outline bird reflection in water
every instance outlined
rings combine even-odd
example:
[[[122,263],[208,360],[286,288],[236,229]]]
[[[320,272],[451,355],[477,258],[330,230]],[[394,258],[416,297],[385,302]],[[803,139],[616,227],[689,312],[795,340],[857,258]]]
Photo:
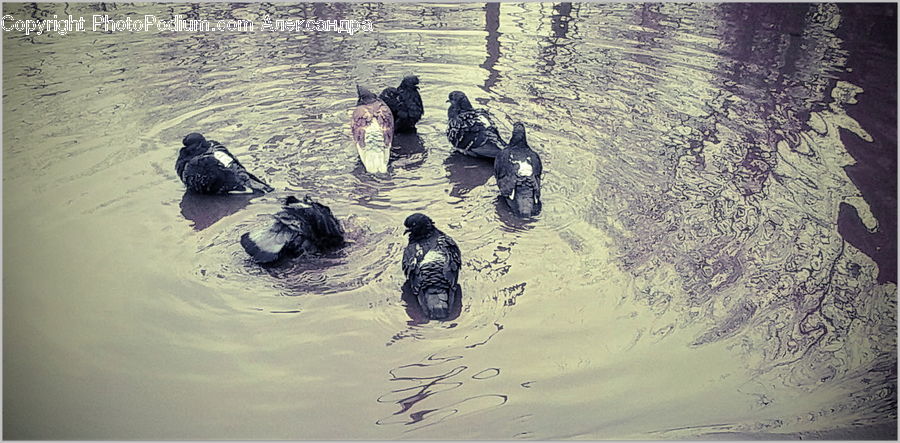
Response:
[[[188,220],[193,222],[192,228],[197,231],[204,230],[226,216],[234,214],[248,205],[253,198],[261,196],[257,193],[216,195],[205,195],[186,191],[180,203],[181,214]]]
[[[485,184],[494,173],[491,159],[483,159],[470,157],[454,152],[448,156],[444,162],[445,167],[449,174],[448,178],[453,186],[450,192],[451,196],[461,198],[477,187]]]
[[[498,219],[503,225],[502,227],[511,232],[520,232],[529,230],[534,228],[534,223],[539,219],[540,215],[529,217],[520,217],[513,213],[507,204],[503,201],[504,197],[499,195],[494,200],[495,209]]]
[[[393,143],[391,153],[391,164],[395,167],[406,169],[417,167],[423,164],[427,158],[427,151],[424,146],[424,142],[417,132],[405,133],[394,133]]]

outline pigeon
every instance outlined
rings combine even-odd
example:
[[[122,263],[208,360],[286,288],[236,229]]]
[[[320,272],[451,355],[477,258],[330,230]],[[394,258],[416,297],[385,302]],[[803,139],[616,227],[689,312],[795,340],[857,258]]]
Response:
[[[449,316],[461,287],[457,283],[461,262],[461,253],[453,239],[435,227],[433,222],[427,215],[416,213],[407,217],[404,224],[409,235],[409,242],[404,252],[402,266],[409,287],[427,317],[436,320],[444,319]]]
[[[526,138],[525,127],[523,123],[518,122],[514,124],[513,133],[507,148],[503,149],[496,158],[494,164],[494,173],[501,196],[513,212],[520,216],[527,217],[536,215],[540,212],[542,205],[540,198],[541,192],[542,163],[538,154],[529,147]]]
[[[273,188],[246,170],[236,158],[219,142],[212,140],[207,140],[200,133],[191,133],[184,137],[183,144],[176,162],[176,172],[188,190],[203,194],[223,194],[233,192],[272,192]]]
[[[415,125],[421,118],[424,113],[424,109],[421,97],[418,90],[419,79],[416,75],[405,76],[398,88],[389,87],[384,89],[379,97],[390,109],[393,115],[396,132],[411,132],[415,130]]]
[[[383,101],[361,86],[357,86],[358,96],[357,106],[354,110],[351,119],[351,130],[359,156],[366,170],[371,173],[386,173],[391,150],[394,128],[394,120],[390,109]]]
[[[456,150],[463,154],[474,157],[495,158],[506,145],[501,138],[490,114],[486,110],[474,109],[465,94],[459,91],[454,91],[449,94],[448,124],[447,137]]]
[[[315,254],[344,245],[344,232],[339,222],[328,207],[312,200],[307,194],[302,201],[293,196],[289,196],[285,199],[282,210],[273,216],[273,222],[269,225],[243,234],[240,240],[242,246],[255,262],[263,264],[274,262],[289,255]]]

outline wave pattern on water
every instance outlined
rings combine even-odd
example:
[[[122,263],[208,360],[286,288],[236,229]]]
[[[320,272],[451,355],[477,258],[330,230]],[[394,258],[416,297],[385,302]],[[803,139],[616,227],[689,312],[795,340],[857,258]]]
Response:
[[[896,287],[878,263],[837,231],[840,208],[853,207],[866,233],[890,236],[896,219],[886,220],[850,175],[852,144],[896,148],[896,112],[872,112],[872,91],[897,91],[855,71],[854,56],[895,68],[897,48],[872,39],[880,23],[896,26],[896,5],[857,8],[843,5],[499,3],[477,4],[100,4],[4,4],[4,12],[22,18],[101,14],[239,18],[350,18],[375,22],[375,33],[140,33],[3,34],[4,239],[8,258],[4,296],[6,346],[4,400],[25,406],[3,416],[11,438],[71,439],[142,438],[497,438],[675,438],[722,432],[786,433],[896,420]],[[534,219],[519,220],[499,201],[491,163],[452,154],[445,135],[447,94],[458,89],[494,114],[505,139],[516,121],[525,122],[530,145],[542,156],[544,210]],[[413,212],[425,212],[460,245],[462,300],[451,321],[427,321],[402,284],[403,219]],[[331,207],[348,234],[345,248],[268,267],[252,264],[236,239],[278,211],[285,196],[308,194]],[[396,136],[389,174],[376,177],[365,173],[352,146],[348,121],[357,83],[378,92],[411,72],[418,74],[426,113],[415,134]],[[220,142],[278,190],[272,194],[215,198],[186,194],[173,169],[182,136],[197,130]],[[657,403],[641,403],[650,390]],[[146,398],[139,407],[126,398]]]

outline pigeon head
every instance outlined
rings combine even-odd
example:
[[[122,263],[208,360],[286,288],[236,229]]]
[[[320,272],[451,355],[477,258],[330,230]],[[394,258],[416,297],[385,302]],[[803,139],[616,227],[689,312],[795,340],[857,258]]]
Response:
[[[521,122],[516,122],[513,126],[513,131],[508,146],[512,147],[519,146],[528,146],[527,144],[525,128],[524,124]]]
[[[456,118],[461,112],[474,110],[466,95],[460,91],[454,91],[449,94],[448,103],[450,103],[450,107],[448,109],[448,117],[451,119]]]
[[[414,213],[406,218],[404,224],[406,228],[405,233],[409,234],[411,240],[427,237],[435,228],[432,220],[426,215],[419,213]]]
[[[313,202],[308,195],[302,200],[298,199],[296,196],[290,195],[284,199],[284,207],[306,208],[310,208]]]
[[[182,142],[185,147],[190,147],[198,144],[202,144],[207,141],[202,134],[198,133],[190,133],[184,137]]]
[[[419,83],[419,79],[417,76],[413,75],[409,75],[409,76],[404,77],[402,81],[401,82],[401,87],[410,88],[416,87]]]
[[[474,109],[466,95],[460,91],[454,91],[449,94],[448,101],[451,105],[451,107],[457,107],[463,110],[470,110]]]
[[[368,90],[361,86],[357,84],[358,99],[357,106],[371,104],[377,100],[377,96]]]

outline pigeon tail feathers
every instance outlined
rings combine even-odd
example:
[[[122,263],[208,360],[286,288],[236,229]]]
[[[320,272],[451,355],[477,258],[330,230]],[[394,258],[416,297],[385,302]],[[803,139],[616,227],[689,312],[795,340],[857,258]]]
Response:
[[[256,263],[270,263],[280,259],[282,251],[288,243],[292,240],[294,235],[291,231],[280,229],[280,223],[277,223],[268,228],[264,228],[249,232],[242,235],[240,242],[244,249],[252,258]]]

